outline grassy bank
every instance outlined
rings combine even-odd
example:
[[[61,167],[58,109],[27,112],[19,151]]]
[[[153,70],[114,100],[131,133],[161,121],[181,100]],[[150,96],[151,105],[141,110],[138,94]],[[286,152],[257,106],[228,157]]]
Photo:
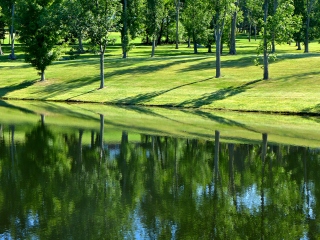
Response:
[[[155,58],[149,58],[151,47],[138,45],[130,52],[128,59],[121,59],[121,46],[117,44],[108,48],[105,66],[106,87],[99,90],[99,61],[98,56],[91,54],[85,54],[74,60],[65,60],[56,62],[46,70],[47,81],[39,83],[35,70],[28,64],[23,61],[23,54],[17,46],[19,60],[10,62],[5,55],[0,57],[0,76],[1,82],[0,97],[4,99],[28,99],[62,101],[73,101],[137,105],[185,107],[250,111],[284,112],[289,113],[320,113],[320,84],[318,84],[320,73],[320,45],[316,42],[310,44],[311,53],[307,54],[297,51],[294,45],[285,45],[277,47],[278,56],[276,61],[270,65],[270,80],[262,81],[262,68],[253,65],[258,42],[253,41],[249,42],[244,38],[237,41],[238,52],[236,56],[222,55],[222,78],[215,79],[215,55],[206,53],[206,48],[200,48],[198,56],[193,54],[193,50],[181,44],[179,51],[172,45],[157,46]],[[8,53],[8,46],[4,49]]]
[[[261,133],[268,133],[268,143],[316,147],[320,146],[320,123],[318,118],[312,117],[289,116],[254,113],[241,113],[229,111],[217,111],[194,109],[173,109],[150,107],[116,107],[108,105],[92,104],[70,104],[46,102],[14,101],[0,101],[0,129],[3,129],[7,136],[10,126],[15,126],[17,141],[19,136],[24,140],[24,133],[32,128],[40,122],[40,113],[45,116],[45,125],[58,132],[67,133],[74,133],[78,134],[79,130],[83,130],[86,141],[90,141],[90,135],[91,131],[99,132],[100,126],[100,114],[104,114],[104,139],[108,142],[117,142],[121,141],[121,135],[122,131],[128,131],[130,141],[140,141],[140,134],[168,136],[195,139],[209,140],[214,141],[215,129],[221,132],[221,141],[229,143],[261,143],[262,137]]]

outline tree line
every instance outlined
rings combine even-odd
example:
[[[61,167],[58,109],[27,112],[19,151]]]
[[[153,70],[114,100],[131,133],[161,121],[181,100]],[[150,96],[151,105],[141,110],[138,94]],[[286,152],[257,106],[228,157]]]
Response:
[[[248,33],[248,42],[260,35],[258,49],[263,56],[263,79],[269,79],[268,67],[270,54],[275,53],[277,44],[294,42],[299,50],[303,44],[305,53],[309,53],[309,42],[319,37],[320,31],[320,2],[316,0],[2,0],[0,4],[0,54],[1,52],[1,40],[9,33],[11,48],[10,58],[15,60],[14,43],[15,37],[19,36],[19,41],[24,44],[25,57],[26,61],[31,63],[39,72],[41,80],[45,80],[45,70],[57,57],[55,46],[63,39],[76,39],[78,44],[78,52],[84,52],[83,41],[90,42],[91,50],[100,54],[100,88],[104,87],[104,56],[106,48],[114,41],[110,38],[110,32],[117,31],[121,33],[122,57],[127,58],[132,46],[132,40],[141,36],[143,43],[151,45],[151,58],[155,55],[156,45],[164,43],[175,44],[177,50],[180,43],[187,42],[189,46],[193,44],[194,54],[198,52],[199,44],[208,48],[208,52],[212,52],[212,46],[215,45],[216,65],[215,69],[217,78],[221,77],[221,55],[224,45],[229,46],[229,54],[236,55],[236,32]]]

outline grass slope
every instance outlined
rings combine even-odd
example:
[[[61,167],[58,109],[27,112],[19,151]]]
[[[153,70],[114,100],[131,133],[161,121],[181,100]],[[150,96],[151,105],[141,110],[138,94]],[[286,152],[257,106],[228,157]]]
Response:
[[[134,105],[186,107],[205,109],[227,109],[229,110],[304,113],[320,113],[320,84],[318,84],[320,73],[320,45],[316,43],[310,43],[311,53],[307,54],[297,51],[294,45],[277,46],[278,59],[270,65],[270,80],[262,81],[262,69],[254,65],[257,42],[239,38],[237,42],[238,54],[234,56],[222,55],[222,78],[215,78],[215,55],[206,53],[206,48],[200,48],[198,56],[193,54],[193,50],[182,44],[177,51],[173,45],[167,45],[157,46],[155,58],[149,58],[151,47],[138,45],[130,52],[128,59],[121,59],[121,48],[119,43],[109,47],[106,56],[105,71],[106,85],[105,89],[99,89],[99,57],[91,54],[85,54],[74,60],[66,60],[56,62],[46,70],[47,81],[39,82],[35,70],[28,64],[23,61],[23,55],[18,46],[16,48],[19,59],[15,61],[8,60],[6,56],[0,56],[0,98],[7,99],[29,99],[59,101],[71,101]],[[5,51],[9,53],[8,45]]]
[[[267,133],[269,143],[316,147],[320,146],[320,122],[319,118],[313,117],[287,116],[256,113],[243,113],[228,111],[218,111],[195,109],[173,109],[150,107],[141,107],[137,106],[131,107],[116,107],[108,105],[92,104],[70,104],[33,101],[0,101],[0,125],[7,137],[10,126],[15,125],[16,136],[21,136],[22,141],[24,138],[24,133],[40,122],[40,114],[45,114],[45,125],[56,131],[62,133],[73,133],[78,134],[79,130],[84,130],[84,140],[89,143],[91,131],[99,132],[100,122],[100,114],[104,114],[104,140],[107,142],[120,142],[121,138],[121,132],[125,130],[129,133],[129,141],[140,141],[140,133],[145,134],[188,138],[192,139],[194,138],[214,141],[215,129],[221,132],[221,141],[229,143],[233,142],[242,143],[260,143],[262,139],[261,133]]]

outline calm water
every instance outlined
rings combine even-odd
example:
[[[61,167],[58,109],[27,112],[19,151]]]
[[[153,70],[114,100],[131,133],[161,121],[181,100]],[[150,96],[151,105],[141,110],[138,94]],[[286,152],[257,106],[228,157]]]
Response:
[[[267,135],[261,135],[261,141],[254,144],[220,142],[218,135],[211,141],[192,139],[181,139],[168,136],[155,136],[123,131],[118,133],[119,138],[115,140],[107,140],[108,131],[102,123],[99,131],[75,130],[67,127],[58,129],[40,121],[31,126],[1,125],[0,132],[0,239],[7,239],[320,239],[320,181],[319,177],[320,163],[320,150],[305,147],[270,144]]]

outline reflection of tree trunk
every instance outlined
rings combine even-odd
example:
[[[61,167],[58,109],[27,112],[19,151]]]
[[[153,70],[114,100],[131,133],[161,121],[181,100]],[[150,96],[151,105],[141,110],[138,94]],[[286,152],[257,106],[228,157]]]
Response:
[[[79,140],[78,138],[79,146],[79,162],[82,162],[82,143],[83,133],[84,131],[83,130],[79,130]]]
[[[93,149],[95,144],[93,143],[95,142],[94,139],[94,133],[95,135],[94,130],[91,130],[91,149]]]
[[[228,144],[229,156],[229,169],[230,185],[231,195],[233,196],[234,204],[236,207],[237,205],[235,193],[234,172],[234,144]]]
[[[16,137],[14,137],[15,133],[15,126],[13,125],[10,126],[11,142],[11,154],[12,166],[14,165],[15,153],[15,142],[14,138]]]
[[[175,195],[177,198],[178,194],[179,182],[178,183],[179,175],[178,177],[179,171],[179,162],[177,156],[177,140],[175,137],[174,141],[175,147],[175,155],[174,153],[175,161]]]
[[[127,144],[128,142],[128,132],[126,131],[122,131],[121,144]]]
[[[261,182],[261,235],[260,239],[264,239],[264,210],[265,204],[264,189],[265,181],[264,183],[265,173],[265,161],[267,149],[267,134],[262,134],[263,141],[262,146],[261,161],[262,159]]]
[[[4,139],[3,125],[1,123],[0,128],[0,138]]]
[[[41,114],[41,125],[44,126],[45,122],[45,115],[43,114]]]
[[[215,152],[214,161],[215,177],[217,178],[219,173],[218,169],[219,165],[219,149],[220,141],[219,143],[220,139],[220,133],[219,131],[215,131]]]
[[[104,149],[103,139],[104,135],[104,115],[102,114],[100,114],[100,156],[102,160]]]

